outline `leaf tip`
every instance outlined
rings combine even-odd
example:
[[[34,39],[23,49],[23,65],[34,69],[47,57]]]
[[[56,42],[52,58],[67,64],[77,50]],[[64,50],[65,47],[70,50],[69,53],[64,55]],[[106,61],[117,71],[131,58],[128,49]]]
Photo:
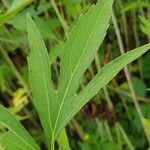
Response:
[[[27,16],[27,30],[28,30],[30,25],[34,23],[32,18],[30,14],[31,13],[27,13],[26,18]]]

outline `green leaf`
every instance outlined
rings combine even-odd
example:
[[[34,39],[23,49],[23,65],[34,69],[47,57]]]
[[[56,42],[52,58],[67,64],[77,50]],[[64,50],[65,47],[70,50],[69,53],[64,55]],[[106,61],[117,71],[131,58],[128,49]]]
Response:
[[[51,28],[52,24],[55,24],[53,22],[54,20],[50,19],[52,20],[46,20],[42,18],[38,17],[36,17],[36,22],[37,26],[40,31],[40,33],[41,33],[43,38],[46,39],[55,39],[55,36],[53,32],[52,31],[52,26]],[[55,20],[55,22],[56,28],[58,25],[58,24]]]
[[[68,98],[68,103],[70,102],[69,106],[67,107],[66,105],[66,108],[67,110],[65,115],[63,113],[63,116],[61,114],[61,118],[63,118],[60,123],[60,127],[59,127],[58,131],[67,124],[72,117],[90,100],[93,96],[97,94],[97,93],[100,89],[108,84],[110,80],[111,80],[115,77],[118,72],[128,64],[133,61],[144,53],[149,49],[150,49],[150,44],[146,44],[148,45],[145,45],[122,55],[104,66],[100,71],[85,88],[79,93],[74,97],[76,98],[72,97]],[[66,115],[65,119],[62,117]]]
[[[138,97],[145,97],[146,95],[146,86],[143,81],[138,78],[134,76],[132,76],[131,81],[136,94]],[[120,89],[125,92],[119,94],[123,97],[123,99],[128,101],[128,102],[132,103],[132,99],[129,95],[130,95],[130,92],[127,82],[123,82],[120,86]],[[126,93],[127,95],[123,94]]]
[[[87,100],[92,98],[100,89],[108,84],[110,80],[111,80],[115,77],[118,72],[131,62],[138,58],[139,57],[143,54],[148,50],[150,49],[150,43],[143,46],[137,48],[124,54],[117,58],[112,61],[104,66],[100,71],[92,80],[79,94],[77,99],[82,103]]]
[[[80,84],[83,75],[86,70],[90,64],[93,60],[96,53],[106,34],[107,29],[108,29],[113,0],[99,0],[96,5],[92,6],[85,15],[80,17],[76,24],[72,29],[70,34],[68,38],[62,47],[61,61],[60,70],[61,68],[57,92],[55,92],[53,88],[51,78],[50,61],[48,57],[48,53],[45,47],[44,43],[38,30],[32,19],[28,15],[28,31],[29,41],[31,49],[30,56],[28,59],[29,71],[29,75],[31,87],[33,94],[33,101],[37,110],[49,144],[49,149],[51,149],[54,141],[60,133],[63,128],[73,117],[102,87],[106,86],[110,80],[114,78],[119,71],[128,64],[140,56],[144,53],[150,48],[150,44],[140,47],[121,56],[106,65],[92,80],[80,93],[76,93]]]
[[[39,150],[39,148],[35,141],[33,139],[30,135],[23,127],[8,111],[8,110],[1,105],[0,106],[0,123],[2,123],[5,127],[9,129],[9,130],[12,134],[11,135],[13,134],[13,137],[19,140],[20,141],[20,145],[19,146],[23,148],[24,147],[28,148],[26,149],[29,150]],[[8,137],[8,141],[10,140]]]
[[[57,57],[60,57],[62,52],[61,50],[62,46],[63,45],[59,44],[55,46],[51,49],[51,50],[49,54],[49,58],[50,64],[54,63]]]
[[[5,14],[0,15],[0,26],[4,24],[6,22],[13,17],[24,8],[32,2],[32,0],[14,0],[11,6],[7,11]]]
[[[41,36],[38,30],[30,16],[28,14],[27,25],[28,33],[28,37],[30,45],[30,49],[31,49],[30,55],[28,59],[29,71],[29,78],[30,84],[33,94],[33,101],[36,108],[39,114],[40,119],[45,132],[46,138],[47,138],[47,142],[49,145],[50,147],[50,143],[52,140],[52,120],[53,115],[55,112],[55,102],[56,104],[55,97],[55,93],[52,86],[51,75],[51,71],[48,54],[45,46]]]
[[[135,9],[146,7],[146,8],[150,8],[150,3],[148,2],[141,1],[137,0],[139,1],[129,2],[129,4],[123,8],[121,12],[123,12],[121,13],[125,12]]]
[[[3,144],[7,150],[32,150],[27,146],[29,145],[27,145],[14,134],[12,133],[14,132],[8,131],[3,135],[1,142],[2,146]]]
[[[57,135],[60,131],[62,123],[67,116],[68,116],[70,111],[74,108],[75,104],[74,99],[75,101],[76,92],[80,83],[82,77],[85,71],[88,67],[94,58],[95,54],[96,53],[106,34],[106,32],[109,26],[109,23],[113,0],[100,0],[102,1],[98,1],[96,5],[94,5],[90,8],[85,16],[80,17],[77,23],[73,28],[71,32],[69,37],[63,46],[60,69],[61,69],[57,95],[58,96],[58,100],[57,109],[55,113],[55,118],[53,135]],[[66,110],[67,107],[67,112]]]
[[[71,32],[70,36],[63,46],[62,45],[63,51],[61,65],[61,69],[59,85],[58,90],[56,97],[53,95],[55,95],[52,87],[49,62],[48,57],[47,51],[42,40],[38,30],[33,22],[29,16],[28,19],[28,31],[29,39],[31,50],[30,56],[28,60],[29,68],[29,75],[31,87],[33,93],[34,99],[34,103],[37,109],[48,140],[48,141],[55,139],[56,139],[56,134],[60,133],[62,127],[60,128],[62,121],[67,117],[69,112],[73,107],[72,103],[74,99],[75,94],[80,82],[80,80],[86,69],[92,61],[99,47],[105,36],[107,28],[108,28],[113,0],[101,0],[103,1],[98,1],[98,3],[90,8],[86,15],[81,17],[73,28]],[[68,109],[69,106],[69,111],[66,111],[66,107]],[[68,99],[72,96],[72,100]],[[69,59],[69,65],[67,65]]]
[[[140,17],[141,23],[141,28],[142,32],[149,36],[150,36],[150,20],[149,20],[144,17]]]

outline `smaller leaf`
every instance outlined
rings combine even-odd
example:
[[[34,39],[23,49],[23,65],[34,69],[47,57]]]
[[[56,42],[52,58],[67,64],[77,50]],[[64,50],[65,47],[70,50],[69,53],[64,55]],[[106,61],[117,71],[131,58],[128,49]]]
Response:
[[[121,12],[123,13],[134,9],[143,8],[143,7],[150,8],[150,3],[142,1],[136,1],[134,2],[130,2],[127,4],[128,5],[124,7]]]
[[[6,22],[13,17],[25,7],[31,3],[33,1],[31,0],[14,0],[11,6],[7,11],[5,14],[0,15],[0,26],[4,24]]]
[[[30,149],[21,139],[20,141],[20,137],[19,139],[15,134],[12,133],[14,132],[8,131],[3,135],[1,142],[2,146],[3,144],[7,150],[30,150]]]
[[[1,105],[0,106],[0,123],[1,123],[12,132],[16,139],[17,137],[21,142],[22,143],[24,144],[19,146],[23,148],[26,144],[26,147],[28,147],[28,150],[39,150],[39,147],[30,135],[21,124],[17,121],[13,115],[9,113],[9,112],[6,108]]]
[[[146,86],[144,82],[138,78],[134,76],[132,76],[131,81],[136,94],[138,97],[145,97],[146,95]],[[130,92],[127,82],[123,82],[120,86],[121,87],[119,87],[122,92],[123,90],[123,94],[121,91],[120,94],[123,98],[123,99],[128,101],[128,102],[132,103],[132,98],[130,96]],[[127,94],[124,94],[125,93]]]
[[[144,17],[140,17],[141,22],[142,24],[141,23],[141,28],[142,32],[149,36],[150,36],[150,20],[149,20]]]

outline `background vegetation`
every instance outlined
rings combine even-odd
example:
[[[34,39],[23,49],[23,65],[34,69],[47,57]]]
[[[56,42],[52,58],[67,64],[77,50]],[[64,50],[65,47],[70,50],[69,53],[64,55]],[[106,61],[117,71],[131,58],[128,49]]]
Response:
[[[1,10],[0,21],[0,103],[6,107],[25,127],[29,131],[36,141],[40,144],[42,149],[46,149],[45,144],[45,138],[43,134],[40,122],[36,111],[32,104],[32,98],[29,86],[28,78],[27,57],[29,54],[29,48],[27,40],[26,27],[26,13],[29,12],[39,29],[46,44],[49,54],[50,64],[52,64],[52,78],[55,85],[57,85],[60,67],[60,57],[61,53],[60,46],[67,37],[72,26],[77,20],[82,12],[84,14],[91,5],[97,1],[95,0],[39,0],[41,1],[35,0],[1,0],[0,5]],[[101,150],[134,149],[148,149],[150,142],[150,90],[150,52],[148,52],[129,66],[119,73],[117,77],[111,81],[107,87],[103,88],[75,117],[66,127],[66,133],[64,131],[59,138],[57,144],[64,145],[68,139],[71,150],[72,149],[79,150],[103,149]],[[128,0],[115,0],[112,15],[111,23],[103,44],[99,50],[95,59],[85,73],[84,78],[80,87],[81,89],[85,87],[96,73],[107,63],[121,54],[141,45],[150,42],[150,0],[141,1],[137,0],[132,1]],[[6,129],[2,126],[0,126],[0,137],[2,137]],[[141,125],[141,119],[145,123]]]

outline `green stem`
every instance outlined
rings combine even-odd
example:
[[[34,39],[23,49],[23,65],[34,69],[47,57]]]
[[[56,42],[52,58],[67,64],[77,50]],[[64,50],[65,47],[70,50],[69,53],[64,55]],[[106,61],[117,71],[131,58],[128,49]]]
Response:
[[[122,12],[124,13],[121,13],[122,19],[122,23],[121,21],[122,24],[125,36],[125,40],[127,49],[129,48],[129,38],[128,40],[129,35],[128,30],[128,26],[127,22],[126,13]],[[122,0],[118,0],[120,1],[117,1],[121,10],[123,9],[123,4]]]
[[[111,133],[110,128],[107,121],[104,121],[104,125],[109,139],[109,141],[113,141],[113,137]]]
[[[54,147],[54,143],[52,141],[51,146],[49,150],[55,150]]]
[[[134,148],[127,136],[125,132],[120,124],[121,123],[116,123],[116,125],[123,137],[127,143],[128,146],[130,150],[134,150]]]
[[[50,0],[52,5],[59,20],[64,30],[66,36],[68,37],[68,30],[69,28],[65,20],[61,15],[59,11],[55,2],[55,0]]]
[[[121,150],[122,148],[122,143],[119,130],[116,122],[115,127],[117,135],[118,142],[119,148]]]
[[[57,140],[59,147],[60,150],[70,150],[70,148],[67,134],[65,128],[63,128]]]

